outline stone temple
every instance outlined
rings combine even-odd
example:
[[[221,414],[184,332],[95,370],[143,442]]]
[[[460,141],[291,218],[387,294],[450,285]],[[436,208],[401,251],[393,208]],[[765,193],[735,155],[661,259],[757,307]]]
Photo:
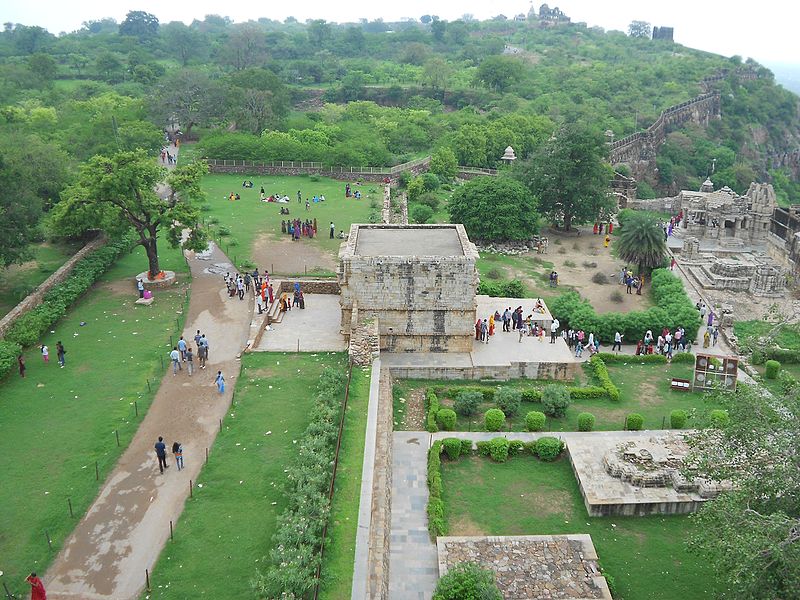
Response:
[[[478,276],[475,264],[478,257],[477,248],[469,240],[463,226],[459,224],[429,225],[375,225],[353,224],[347,241],[340,249],[337,275],[340,288],[341,330],[349,343],[351,336],[362,335],[364,330],[371,330],[370,338],[383,352],[470,352],[473,346]]]

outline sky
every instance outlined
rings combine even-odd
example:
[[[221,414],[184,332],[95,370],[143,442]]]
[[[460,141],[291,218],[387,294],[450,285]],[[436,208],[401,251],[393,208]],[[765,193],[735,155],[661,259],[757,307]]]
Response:
[[[301,21],[314,18],[340,22],[355,21],[362,18],[396,21],[404,17],[418,18],[424,14],[435,14],[445,20],[454,20],[467,12],[482,20],[502,13],[508,17],[528,10],[531,4],[523,0],[499,0],[492,2],[472,0],[407,0],[390,3],[371,0],[304,0],[300,2],[240,2],[230,5],[208,0],[83,0],[68,2],[61,0],[41,0],[30,2],[3,0],[0,4],[0,21],[42,26],[54,33],[79,29],[84,21],[110,17],[121,22],[129,10],[143,10],[157,16],[161,22],[202,20],[206,14],[220,14],[238,22],[264,17],[281,21],[291,15]],[[728,56],[736,54],[765,63],[800,64],[800,41],[796,30],[800,9],[800,3],[790,0],[761,0],[750,4],[717,0],[564,0],[550,3],[550,7],[558,5],[572,20],[606,28],[626,31],[631,20],[642,20],[657,26],[675,27],[675,41],[687,46]],[[536,0],[537,13],[541,0]],[[748,8],[738,10],[736,5]]]

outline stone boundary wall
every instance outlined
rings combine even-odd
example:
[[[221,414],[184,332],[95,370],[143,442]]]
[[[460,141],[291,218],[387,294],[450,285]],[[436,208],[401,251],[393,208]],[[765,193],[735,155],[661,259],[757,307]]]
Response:
[[[470,366],[456,367],[434,366],[388,366],[393,377],[400,379],[434,379],[457,380],[488,380],[505,381],[515,379],[537,379],[572,380],[577,374],[579,363],[563,363],[513,362],[507,365],[491,366]]]
[[[669,197],[650,199],[628,199],[626,207],[635,210],[646,210],[671,213],[677,213],[680,208],[680,199],[678,195],[673,197]]]
[[[318,279],[295,278],[291,279],[282,279],[277,289],[274,289],[274,296],[277,298],[282,293],[293,293],[295,281],[299,283],[304,294],[325,294],[338,295],[340,292],[339,282],[334,278],[328,279]]]
[[[106,244],[108,240],[105,236],[99,236],[87,244],[69,259],[57,270],[24,299],[6,314],[0,321],[0,338],[2,338],[15,321],[24,314],[40,305],[45,295],[53,288],[67,279],[77,263],[88,255]]]
[[[384,224],[390,224],[392,215],[391,212],[391,187],[389,183],[384,186],[383,201],[381,215],[381,222]]]

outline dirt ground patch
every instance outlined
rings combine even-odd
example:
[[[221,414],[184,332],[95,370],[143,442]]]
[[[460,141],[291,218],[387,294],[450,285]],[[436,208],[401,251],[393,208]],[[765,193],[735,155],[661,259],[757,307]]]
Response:
[[[406,412],[404,420],[405,424],[405,429],[413,431],[419,431],[424,430],[425,417],[424,402],[425,390],[420,388],[411,391],[408,395],[406,406]]]
[[[279,374],[275,369],[269,368],[260,368],[258,369],[251,369],[246,372],[247,377],[251,379],[262,378],[267,378],[275,376]]]
[[[624,265],[610,253],[610,249],[603,248],[603,236],[593,235],[590,228],[584,228],[581,236],[555,233],[551,231],[543,232],[549,239],[548,253],[540,256],[545,260],[552,262],[559,275],[560,282],[573,287],[585,298],[589,300],[597,313],[624,312],[646,309],[652,304],[647,293],[649,288],[646,284],[644,296],[627,295],[625,286],[619,284],[619,272]],[[609,280],[609,284],[595,284],[591,278],[597,272],[605,274]],[[608,300],[613,291],[620,291],[624,300],[619,303]],[[596,267],[583,265],[596,262]]]
[[[487,535],[486,531],[480,527],[466,515],[462,515],[455,519],[449,519],[449,531],[448,535],[455,536],[482,536]]]
[[[336,271],[336,262],[333,257],[318,247],[303,240],[293,241],[284,237],[279,239],[267,234],[263,234],[258,237],[253,245],[252,254],[252,259],[260,269],[268,269],[273,275],[288,274],[300,274],[307,273],[311,274],[315,271]]]

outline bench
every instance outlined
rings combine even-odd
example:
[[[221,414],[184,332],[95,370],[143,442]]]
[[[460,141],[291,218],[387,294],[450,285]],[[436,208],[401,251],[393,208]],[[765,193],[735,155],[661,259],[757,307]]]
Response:
[[[679,391],[691,391],[691,381],[687,379],[675,378],[671,378],[671,389]]]

